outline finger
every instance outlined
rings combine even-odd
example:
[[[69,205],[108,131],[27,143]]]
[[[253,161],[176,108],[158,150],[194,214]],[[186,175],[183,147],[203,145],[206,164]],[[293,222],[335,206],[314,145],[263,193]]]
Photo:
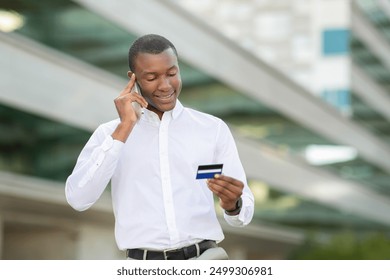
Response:
[[[122,102],[120,103],[130,101],[132,100],[132,94],[124,91],[122,91],[118,97],[113,100],[116,102]]]
[[[147,108],[148,104],[148,103],[144,97],[136,93],[131,93],[131,99],[134,103],[135,102],[139,103],[140,106],[144,108]]]
[[[237,188],[232,185],[229,186],[233,186],[232,190],[225,186],[221,186],[210,181],[208,181],[208,185],[210,190],[218,197],[220,202],[220,206],[224,209],[233,209],[235,206],[235,204],[242,194],[242,190],[237,191]]]
[[[242,195],[244,186],[244,184],[240,181],[228,176],[222,175],[216,175],[214,179],[209,179],[207,182],[208,185],[210,190],[219,197],[224,200],[235,200]]]
[[[131,76],[129,81],[124,89],[121,94],[121,95],[124,94],[132,92],[132,90],[134,86],[136,78],[135,79],[135,75],[134,72]]]
[[[215,192],[211,189],[212,192],[219,198],[220,206],[224,209],[233,209],[235,204],[239,198],[240,196],[232,194],[221,193]]]
[[[232,203],[236,201],[239,197],[238,195],[235,195],[231,193],[230,194],[224,193],[219,192],[210,188],[210,189],[219,199],[225,203]]]
[[[244,184],[240,181],[231,177],[220,174],[216,174],[215,177],[216,178],[210,179],[210,181],[212,184],[220,185],[219,186],[231,189],[232,191],[241,192],[242,192],[243,188],[244,188]]]
[[[221,174],[215,174],[214,179],[215,180],[225,181],[226,182],[232,184],[236,186],[243,186],[243,183],[239,180],[236,179],[232,177]]]
[[[207,183],[210,190],[219,197],[225,199],[229,200],[233,200],[239,197],[242,193],[242,189],[238,188],[233,185],[224,183],[223,184],[219,184],[218,182],[212,180],[208,180]]]

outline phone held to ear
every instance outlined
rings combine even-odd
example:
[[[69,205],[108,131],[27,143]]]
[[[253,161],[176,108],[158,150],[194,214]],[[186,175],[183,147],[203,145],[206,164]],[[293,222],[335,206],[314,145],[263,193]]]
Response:
[[[144,114],[144,110],[140,105],[138,102],[132,102],[132,105],[134,109],[137,116],[137,119],[140,119],[141,115]],[[141,95],[137,83],[135,83],[133,89],[133,91],[140,95]]]

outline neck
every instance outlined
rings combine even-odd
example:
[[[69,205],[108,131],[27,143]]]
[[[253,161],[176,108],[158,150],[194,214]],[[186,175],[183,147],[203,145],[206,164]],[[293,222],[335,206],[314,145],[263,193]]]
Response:
[[[157,114],[160,120],[161,120],[164,113],[164,112],[161,111],[157,109],[149,104],[147,108],[149,110]]]

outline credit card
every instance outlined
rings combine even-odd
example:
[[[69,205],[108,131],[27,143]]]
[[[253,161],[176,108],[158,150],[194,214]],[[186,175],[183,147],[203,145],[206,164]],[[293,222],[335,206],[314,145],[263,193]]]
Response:
[[[198,168],[197,172],[196,179],[205,179],[214,178],[214,175],[217,174],[221,174],[222,172],[223,164],[213,164],[209,165],[199,165]]]

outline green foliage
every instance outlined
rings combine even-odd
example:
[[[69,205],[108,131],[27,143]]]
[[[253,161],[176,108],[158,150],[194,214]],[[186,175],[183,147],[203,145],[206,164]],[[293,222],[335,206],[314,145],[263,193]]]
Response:
[[[390,239],[383,233],[373,233],[362,236],[358,236],[352,232],[344,232],[334,235],[328,242],[318,242],[316,238],[312,236],[299,248],[292,253],[289,257],[289,259],[307,260],[386,260],[390,259]]]

